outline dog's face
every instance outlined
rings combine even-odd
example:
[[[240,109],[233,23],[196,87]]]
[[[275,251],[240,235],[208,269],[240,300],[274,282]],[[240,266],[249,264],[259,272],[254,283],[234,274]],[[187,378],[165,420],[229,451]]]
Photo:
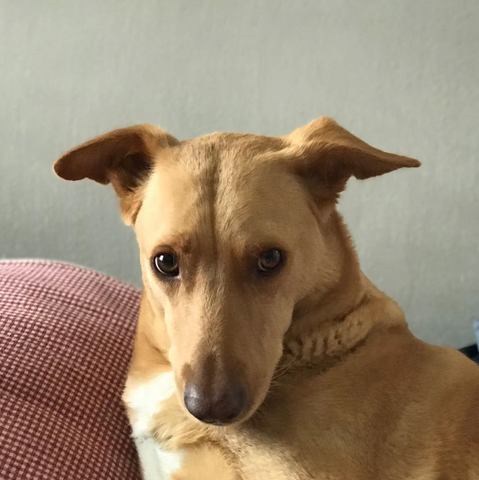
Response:
[[[157,162],[146,184],[143,202],[135,223],[140,249],[144,282],[150,301],[166,324],[171,347],[169,355],[181,393],[186,392],[188,406],[201,420],[227,422],[232,415],[237,419],[247,416],[258,407],[266,395],[274,369],[282,353],[282,339],[291,322],[294,305],[304,295],[327,261],[322,260],[321,236],[309,194],[299,180],[281,161],[283,142],[258,138],[216,134],[176,147],[162,162]],[[203,412],[203,405],[194,405],[204,396],[211,397],[218,412]]]
[[[283,352],[283,337],[293,321],[295,307],[314,290],[319,297],[337,280],[340,249],[334,247],[334,235],[328,222],[338,194],[350,176],[365,178],[406,166],[417,166],[419,162],[376,150],[357,139],[329,119],[320,119],[284,137],[276,138],[250,135],[216,134],[181,142],[152,126],[140,126],[113,132],[69,152],[56,163],[56,171],[62,177],[75,180],[86,177],[105,183],[111,181],[121,199],[123,216],[135,229],[139,243],[144,284],[147,297],[155,314],[151,321],[165,324],[167,335],[148,340],[167,353],[175,373],[178,391],[191,414],[205,422],[224,425],[250,417],[265,398],[276,366]]]

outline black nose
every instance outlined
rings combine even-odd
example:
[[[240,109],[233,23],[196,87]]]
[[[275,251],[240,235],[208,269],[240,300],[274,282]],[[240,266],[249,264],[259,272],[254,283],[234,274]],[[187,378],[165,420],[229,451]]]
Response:
[[[233,422],[242,412],[245,406],[246,400],[245,389],[240,385],[235,385],[228,388],[219,394],[204,394],[195,384],[187,384],[184,394],[184,402],[187,409],[191,414],[199,420],[205,423],[220,425],[225,425]]]

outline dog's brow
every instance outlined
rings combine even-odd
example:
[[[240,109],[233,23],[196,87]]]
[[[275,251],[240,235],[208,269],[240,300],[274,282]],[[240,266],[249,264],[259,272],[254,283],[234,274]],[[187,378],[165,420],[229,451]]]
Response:
[[[190,253],[193,247],[193,243],[190,236],[186,234],[177,234],[162,239],[154,249],[154,253],[157,253],[165,249],[172,249],[176,252],[186,253]]]
[[[286,250],[285,249],[282,242],[271,237],[270,239],[257,243],[250,245],[244,247],[241,253],[246,256],[258,256],[268,250],[272,248],[278,248],[282,250]]]

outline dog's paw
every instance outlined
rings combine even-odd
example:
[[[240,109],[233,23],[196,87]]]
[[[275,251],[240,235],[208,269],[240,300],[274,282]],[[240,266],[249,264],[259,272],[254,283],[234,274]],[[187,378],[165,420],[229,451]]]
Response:
[[[126,406],[134,437],[152,436],[163,449],[172,451],[179,450],[183,447],[199,443],[203,440],[212,438],[212,427],[193,419],[180,404],[175,391],[175,385],[173,373],[170,371],[159,374],[147,381],[140,382],[130,378],[127,383],[123,399]]]
[[[212,439],[212,429],[208,425],[202,424],[190,417],[178,402],[177,396],[173,396],[162,402],[161,407],[154,415],[150,426],[151,433],[154,437],[156,441],[166,449],[171,450],[178,450],[186,446],[190,446],[199,442]]]

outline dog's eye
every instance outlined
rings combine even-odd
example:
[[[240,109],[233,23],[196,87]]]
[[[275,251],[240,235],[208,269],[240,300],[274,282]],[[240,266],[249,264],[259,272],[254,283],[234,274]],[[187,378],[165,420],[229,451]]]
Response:
[[[179,274],[179,264],[176,255],[169,253],[159,253],[154,259],[153,263],[156,270],[162,275],[168,277],[177,277]]]
[[[257,265],[259,272],[265,274],[270,273],[274,271],[283,264],[283,255],[282,251],[276,248],[273,248],[261,254],[258,260]]]

